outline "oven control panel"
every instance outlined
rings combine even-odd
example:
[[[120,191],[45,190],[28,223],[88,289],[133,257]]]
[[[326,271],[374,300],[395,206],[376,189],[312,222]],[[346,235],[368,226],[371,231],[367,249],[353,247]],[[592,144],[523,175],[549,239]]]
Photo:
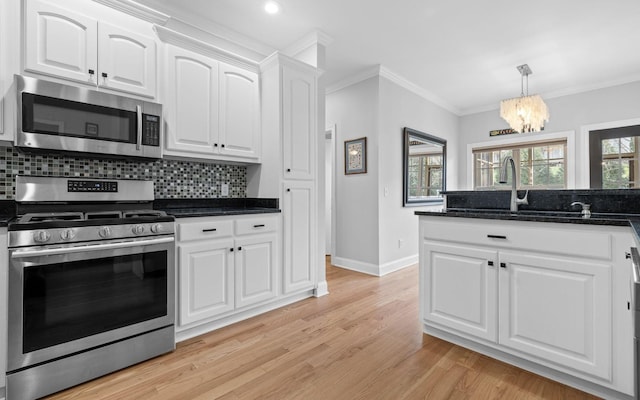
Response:
[[[67,185],[67,191],[70,192],[112,192],[110,193],[118,192],[118,181],[107,181],[85,180],[68,180]]]

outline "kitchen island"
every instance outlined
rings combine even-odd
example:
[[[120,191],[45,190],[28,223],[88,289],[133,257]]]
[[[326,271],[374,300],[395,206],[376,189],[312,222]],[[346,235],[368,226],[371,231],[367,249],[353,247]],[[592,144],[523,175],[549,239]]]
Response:
[[[424,332],[605,398],[632,399],[635,392],[633,316],[631,285],[632,273],[628,250],[635,244],[638,215],[620,212],[593,213],[590,218],[582,218],[580,211],[531,209],[514,212],[498,208],[475,208],[449,207],[441,211],[417,211],[420,221],[420,316]]]

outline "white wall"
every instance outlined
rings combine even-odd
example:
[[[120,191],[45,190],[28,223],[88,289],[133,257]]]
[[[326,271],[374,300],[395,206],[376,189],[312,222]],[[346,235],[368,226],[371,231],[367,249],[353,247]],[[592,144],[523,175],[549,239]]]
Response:
[[[377,265],[379,260],[378,253],[378,175],[376,166],[378,162],[378,77],[373,77],[326,96],[326,124],[336,124],[335,178],[336,214],[334,230],[335,234],[335,252],[332,259],[334,263],[346,262],[352,264],[364,263],[368,265]],[[366,174],[344,175],[344,141],[367,136],[368,170]]]
[[[447,143],[447,176],[446,183],[448,190],[457,188],[458,166],[458,117],[450,112],[383,77],[380,81],[380,131],[379,148],[380,152],[378,169],[379,173],[379,189],[377,193],[379,200],[378,214],[379,224],[379,264],[383,270],[393,270],[395,266],[405,266],[417,261],[418,247],[418,219],[413,212],[424,207],[403,207],[403,128],[408,127],[445,139]],[[385,188],[389,189],[385,197]]]
[[[576,164],[578,171],[577,182],[585,182],[583,175],[587,172],[579,169],[588,155],[583,151],[583,145],[585,138],[581,131],[581,126],[639,118],[640,116],[640,81],[627,84],[549,99],[545,99],[550,111],[550,119],[542,133],[569,131],[575,131],[576,139]],[[458,146],[459,157],[458,180],[460,189],[471,189],[471,180],[467,173],[469,158],[466,144],[501,140],[507,137],[521,137],[523,141],[535,138],[539,133],[531,133],[517,134],[493,138],[489,137],[489,130],[508,128],[506,122],[499,117],[499,109],[460,117],[460,136]],[[578,183],[578,187],[587,187]]]
[[[418,252],[418,219],[414,214],[416,207],[402,207],[403,147],[403,128],[407,126],[446,139],[448,148],[447,186],[453,189],[457,188],[458,128],[458,117],[451,113],[384,77],[376,76],[330,94],[326,96],[327,124],[336,124],[336,205],[334,211],[337,217],[335,226],[336,250],[332,260],[337,265],[377,275],[381,275],[417,262]],[[344,140],[367,136],[367,174],[344,176]]]

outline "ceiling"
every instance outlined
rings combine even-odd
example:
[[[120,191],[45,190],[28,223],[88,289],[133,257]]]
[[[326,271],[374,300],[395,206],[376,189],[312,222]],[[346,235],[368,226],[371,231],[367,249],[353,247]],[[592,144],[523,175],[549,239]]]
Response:
[[[534,2],[517,2],[510,0],[279,0],[283,11],[276,15],[267,15],[263,10],[263,0],[135,0],[202,29],[252,48],[258,53],[267,55],[274,50],[283,50],[310,33],[319,30],[332,38],[326,49],[326,82],[330,87],[379,65],[416,85],[441,105],[459,115],[498,108],[499,100],[520,95],[520,75],[515,67],[526,62],[534,72],[529,78],[529,93],[538,93],[547,98],[640,80],[640,0],[538,0]]]

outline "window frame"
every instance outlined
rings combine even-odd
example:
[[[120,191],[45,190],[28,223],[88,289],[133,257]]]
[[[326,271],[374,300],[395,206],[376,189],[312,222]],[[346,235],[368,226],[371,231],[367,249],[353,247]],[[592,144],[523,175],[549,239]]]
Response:
[[[513,137],[503,138],[480,142],[476,142],[467,144],[467,169],[466,173],[467,179],[467,190],[474,190],[475,185],[474,162],[474,150],[487,149],[499,147],[516,146],[520,145],[550,142],[553,141],[566,140],[565,170],[566,178],[566,189],[575,189],[576,185],[576,138],[574,130],[549,133],[527,133],[508,135]]]
[[[518,176],[517,180],[519,189],[538,190],[544,190],[548,189],[561,190],[566,188],[567,180],[567,141],[564,139],[556,139],[549,141],[544,141],[526,142],[518,144],[485,148],[477,148],[473,149],[473,154],[480,153],[511,151]],[[540,147],[556,146],[561,144],[564,148],[562,158],[564,165],[563,187],[556,187],[544,185],[523,185],[522,168],[522,163],[525,162],[528,171],[531,173],[537,162],[546,160],[542,159],[538,160],[533,160],[533,148]],[[473,178],[474,185],[472,190],[506,190],[510,189],[510,185],[505,185],[501,184],[497,185],[476,187],[476,179],[480,176],[475,164],[476,158],[474,155],[473,160],[474,165],[473,170],[474,175]],[[528,150],[528,160],[523,161],[521,158],[521,150]],[[526,180],[530,182],[533,178],[530,174]],[[547,157],[546,162],[548,167],[550,158]]]

